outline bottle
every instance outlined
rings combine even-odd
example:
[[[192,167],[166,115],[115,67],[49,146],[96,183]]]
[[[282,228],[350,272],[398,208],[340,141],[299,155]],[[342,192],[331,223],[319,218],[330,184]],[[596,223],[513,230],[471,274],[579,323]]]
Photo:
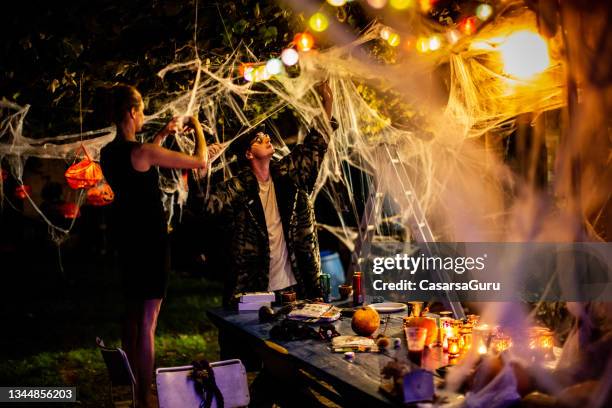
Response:
[[[353,305],[358,306],[362,305],[364,301],[364,297],[362,283],[362,277],[361,272],[354,272],[352,281],[353,291]]]

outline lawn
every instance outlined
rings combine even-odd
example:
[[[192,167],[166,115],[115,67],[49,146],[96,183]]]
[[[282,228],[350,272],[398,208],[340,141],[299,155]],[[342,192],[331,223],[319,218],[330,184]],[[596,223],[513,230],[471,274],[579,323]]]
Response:
[[[5,282],[2,292],[0,315],[4,327],[0,342],[0,386],[76,386],[79,405],[95,407],[110,406],[107,371],[101,356],[95,345],[96,336],[102,337],[107,345],[116,346],[120,344],[121,295],[118,274],[110,256],[89,257],[64,255],[64,273],[60,271],[53,253],[43,251],[26,255],[20,246],[17,251],[0,251]],[[156,365],[162,367],[188,364],[195,359],[218,360],[217,332],[205,315],[205,309],[221,305],[221,287],[219,283],[194,275],[175,271],[172,275],[167,299],[162,306],[156,338]]]

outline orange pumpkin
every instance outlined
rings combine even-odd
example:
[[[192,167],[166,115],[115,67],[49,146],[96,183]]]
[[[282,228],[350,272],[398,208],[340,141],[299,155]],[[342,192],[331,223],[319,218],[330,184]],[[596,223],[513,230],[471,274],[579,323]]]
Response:
[[[351,325],[354,332],[359,335],[367,337],[372,335],[380,326],[380,317],[377,311],[373,308],[369,306],[364,306],[356,310],[352,318]]]
[[[427,317],[404,317],[404,327],[421,327],[427,329],[427,334],[426,338],[425,343],[428,346],[436,342],[437,341],[438,329],[435,319]]]

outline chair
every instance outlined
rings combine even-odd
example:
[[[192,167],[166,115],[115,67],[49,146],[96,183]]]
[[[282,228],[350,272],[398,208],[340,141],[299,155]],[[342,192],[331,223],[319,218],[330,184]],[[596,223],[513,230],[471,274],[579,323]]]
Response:
[[[160,368],[156,369],[156,379],[158,398],[160,408],[172,408],[199,407],[202,401],[201,396],[195,391],[194,383],[189,377],[194,366],[189,365],[176,367]],[[240,359],[233,359],[211,363],[210,366],[213,370],[217,386],[224,398],[224,408],[245,407],[249,405],[250,399],[246,371]],[[211,408],[217,408],[217,401],[213,399]]]
[[[96,339],[96,344],[101,353],[107,368],[110,379],[110,393],[112,402],[114,406],[122,406],[131,403],[131,407],[136,407],[135,389],[136,381],[126,354],[121,348],[110,348],[106,347],[102,339],[98,337]],[[113,386],[131,386],[132,397],[131,401],[119,401],[115,402],[113,392]]]

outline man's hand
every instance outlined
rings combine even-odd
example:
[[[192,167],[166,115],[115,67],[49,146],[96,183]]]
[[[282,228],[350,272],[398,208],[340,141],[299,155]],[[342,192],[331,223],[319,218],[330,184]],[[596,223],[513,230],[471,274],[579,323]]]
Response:
[[[215,160],[222,152],[224,148],[221,144],[216,143],[207,146],[208,148],[208,154],[209,162],[211,162]]]

